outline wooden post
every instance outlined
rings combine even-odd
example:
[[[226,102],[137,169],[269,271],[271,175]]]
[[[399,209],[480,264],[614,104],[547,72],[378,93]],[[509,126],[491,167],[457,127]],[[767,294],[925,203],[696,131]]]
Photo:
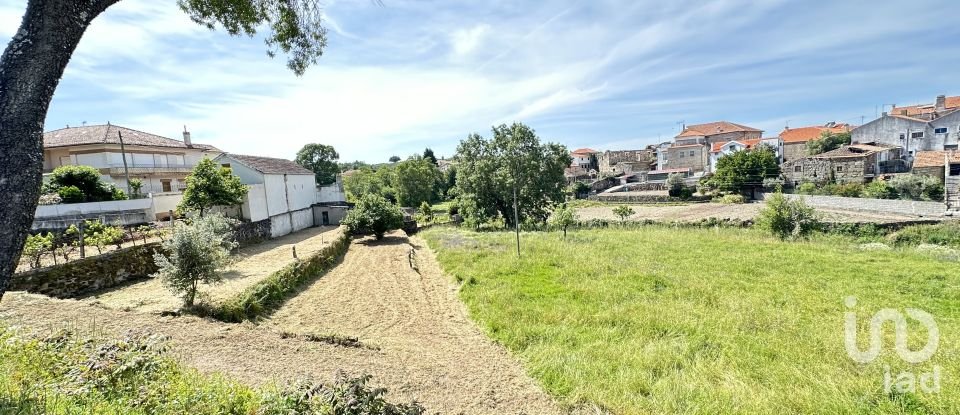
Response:
[[[293,257],[296,261],[298,258],[296,250],[296,245],[292,246],[292,251]]]
[[[84,240],[85,224],[82,220],[79,224],[79,237],[78,235],[79,240],[80,258],[85,258]]]

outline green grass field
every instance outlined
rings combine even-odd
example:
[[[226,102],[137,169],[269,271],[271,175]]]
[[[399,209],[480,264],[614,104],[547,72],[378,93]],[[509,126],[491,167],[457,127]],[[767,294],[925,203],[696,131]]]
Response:
[[[558,233],[522,233],[523,258],[515,258],[513,234],[434,229],[423,232],[445,270],[463,283],[461,294],[473,317],[489,335],[512,351],[546,390],[568,406],[595,405],[618,414],[663,413],[729,414],[750,413],[812,413],[835,414],[884,413],[960,413],[960,349],[957,342],[960,326],[960,263],[941,261],[914,250],[861,251],[852,239],[819,237],[809,242],[781,242],[753,229],[679,229],[653,226],[639,228],[572,231],[564,242]],[[914,365],[903,362],[895,352],[892,325],[885,326],[883,353],[870,364],[857,364],[847,354],[844,344],[844,298],[856,296],[860,349],[868,346],[867,321],[881,308],[918,308],[933,314],[940,329],[939,349],[930,361]],[[904,370],[917,374],[940,366],[940,393],[884,391],[885,364],[895,379]],[[926,329],[909,319],[910,349],[919,351],[925,343]]]

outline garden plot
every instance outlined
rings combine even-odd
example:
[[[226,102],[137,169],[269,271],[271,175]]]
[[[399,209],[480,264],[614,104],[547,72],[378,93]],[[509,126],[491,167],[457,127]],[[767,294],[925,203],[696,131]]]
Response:
[[[739,220],[753,220],[765,205],[762,201],[757,203],[737,204],[700,203],[681,205],[629,205],[636,212],[626,220],[637,221],[648,220],[670,222],[695,222],[709,218]],[[884,223],[910,221],[918,218],[901,215],[873,213],[868,212],[831,210],[818,208],[816,210],[826,222],[865,222]],[[613,212],[614,205],[607,206],[593,206],[578,208],[577,213],[580,220],[587,220],[600,219],[612,221],[620,220]]]
[[[113,334],[136,328],[170,336],[173,355],[179,360],[206,373],[221,373],[253,385],[306,378],[329,380],[340,369],[351,375],[371,374],[373,385],[388,388],[387,397],[394,402],[420,401],[429,413],[506,414],[560,414],[560,409],[524,371],[519,362],[485,336],[472,324],[451,280],[441,272],[431,251],[417,237],[410,240],[397,231],[378,243],[369,238],[354,242],[341,263],[292,299],[263,324],[229,324],[187,315],[176,317],[106,308],[83,300],[59,300],[20,292],[6,294],[0,304],[0,323],[38,331],[64,327],[87,333]],[[151,292],[167,295],[162,291],[139,290],[140,299]],[[357,341],[333,341],[357,336]]]
[[[308,229],[251,246],[240,249],[236,255],[238,260],[227,269],[222,283],[211,285],[201,285],[199,291],[207,296],[207,301],[220,302],[254,284],[293,261],[293,248],[296,247],[297,255],[302,258],[314,253],[335,240],[338,230],[334,227],[319,227]],[[87,298],[107,307],[145,312],[158,312],[177,310],[183,302],[169,291],[160,279],[151,279],[92,296]]]

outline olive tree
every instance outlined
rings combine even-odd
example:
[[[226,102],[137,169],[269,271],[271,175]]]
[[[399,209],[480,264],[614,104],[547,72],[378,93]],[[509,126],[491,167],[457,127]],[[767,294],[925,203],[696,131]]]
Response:
[[[212,284],[222,280],[221,270],[230,263],[230,251],[238,245],[233,239],[232,226],[234,221],[216,213],[197,218],[190,224],[179,222],[174,225],[174,230],[171,238],[162,243],[165,253],[154,254],[154,260],[159,269],[156,274],[173,293],[182,298],[186,307],[192,306],[196,298],[199,283]]]
[[[51,100],[67,65],[86,30],[99,15],[122,0],[25,0],[26,7],[19,28],[8,44],[0,60],[0,180],[0,222],[7,227],[0,235],[0,297],[6,289],[17,264],[38,203],[43,166],[42,145],[44,123]],[[263,30],[270,57],[282,52],[288,56],[287,66],[299,76],[320,57],[326,45],[326,31],[322,23],[322,1],[316,0],[178,0],[177,5],[195,22],[209,28],[222,27],[232,35],[251,35]]]

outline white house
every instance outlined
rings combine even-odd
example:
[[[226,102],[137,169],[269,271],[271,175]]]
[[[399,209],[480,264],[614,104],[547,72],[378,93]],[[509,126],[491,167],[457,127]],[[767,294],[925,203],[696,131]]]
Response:
[[[314,173],[289,160],[264,157],[232,154],[224,153],[213,160],[233,171],[249,189],[242,206],[242,217],[251,221],[271,220],[271,237],[277,237],[314,226],[314,218],[312,206],[317,202],[318,193]]]

